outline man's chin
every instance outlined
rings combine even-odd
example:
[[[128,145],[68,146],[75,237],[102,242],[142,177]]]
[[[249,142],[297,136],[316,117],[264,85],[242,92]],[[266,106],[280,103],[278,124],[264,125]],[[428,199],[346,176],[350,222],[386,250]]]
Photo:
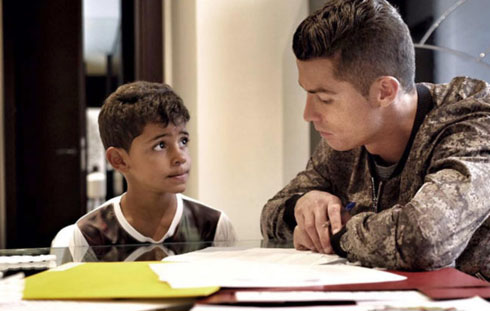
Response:
[[[357,147],[358,146],[354,146],[343,144],[338,144],[334,142],[327,140],[325,140],[329,146],[329,148],[330,146],[333,150],[341,152],[345,151],[349,151]]]

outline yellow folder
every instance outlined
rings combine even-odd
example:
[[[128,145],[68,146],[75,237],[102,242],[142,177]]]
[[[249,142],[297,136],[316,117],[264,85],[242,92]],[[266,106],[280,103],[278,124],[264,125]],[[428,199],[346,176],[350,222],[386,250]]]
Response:
[[[173,289],[166,283],[159,281],[157,275],[149,268],[149,264],[154,262],[94,262],[92,263],[68,264],[30,276],[25,279],[25,286],[23,294],[23,299],[104,299],[127,298],[183,298],[203,296],[209,295],[217,291],[220,287],[212,287],[177,289]]]

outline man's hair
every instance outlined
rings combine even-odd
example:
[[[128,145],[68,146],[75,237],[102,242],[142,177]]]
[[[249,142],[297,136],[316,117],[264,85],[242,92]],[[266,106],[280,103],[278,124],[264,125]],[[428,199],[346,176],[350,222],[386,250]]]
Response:
[[[114,92],[108,96],[103,105],[98,118],[99,128],[100,135],[105,149],[112,147],[122,148],[129,152],[132,141],[143,132],[145,126],[150,123],[159,123],[166,127],[170,123],[177,125],[188,122],[190,118],[189,113],[182,100],[172,89],[169,85],[142,81],[135,82],[122,85]]]
[[[298,60],[307,60],[317,58],[331,58],[334,63],[334,74],[337,79],[349,82],[365,96],[369,93],[369,87],[380,76],[392,76],[398,79],[406,92],[412,91],[414,87],[415,61],[414,48],[408,27],[403,21],[397,10],[384,0],[329,0],[324,6],[305,19],[298,27],[293,37],[293,50]]]

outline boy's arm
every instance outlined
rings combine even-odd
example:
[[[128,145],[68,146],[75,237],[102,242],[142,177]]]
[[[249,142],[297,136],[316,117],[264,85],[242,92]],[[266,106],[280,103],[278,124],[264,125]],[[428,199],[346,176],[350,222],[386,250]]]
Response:
[[[69,249],[74,262],[82,262],[87,252],[90,248],[90,246],[85,237],[78,226],[76,222],[74,226],[73,225],[73,230],[72,235],[69,242]]]
[[[485,115],[474,120],[466,120],[459,124],[455,124],[443,137],[434,149],[432,159],[422,186],[410,202],[405,205],[396,205],[379,213],[362,213],[354,216],[346,223],[346,228],[339,240],[341,249],[346,252],[349,260],[358,261],[369,266],[380,266],[395,269],[437,269],[454,263],[467,246],[474,233],[490,217],[490,188],[488,184],[490,177],[490,121]],[[487,244],[480,246],[489,248]]]
[[[233,226],[232,223],[225,213],[221,212],[220,217],[217,224],[216,231],[214,238],[214,243],[221,242],[227,243],[225,244],[219,244],[222,246],[228,244],[228,245],[232,245],[236,240],[236,234]]]

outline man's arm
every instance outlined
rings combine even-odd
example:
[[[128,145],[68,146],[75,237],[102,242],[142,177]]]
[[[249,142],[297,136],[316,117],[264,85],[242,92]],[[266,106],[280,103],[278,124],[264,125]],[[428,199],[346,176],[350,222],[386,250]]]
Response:
[[[319,145],[310,159],[305,170],[301,172],[283,189],[267,202],[262,211],[261,216],[261,229],[263,237],[267,239],[288,240],[293,240],[293,232],[296,225],[295,212],[294,208],[298,200],[305,194],[313,190],[328,191],[332,188],[331,183],[328,179],[328,146],[322,141]]]
[[[487,116],[479,119],[466,121],[455,125],[442,136],[434,149],[432,159],[422,186],[410,202],[405,205],[396,205],[379,213],[363,213],[353,216],[347,224],[346,230],[340,239],[340,246],[350,260],[359,261],[365,265],[386,267],[396,269],[436,269],[452,264],[464,250],[474,233],[490,215],[490,205],[487,201],[490,197],[490,188],[488,184],[490,177],[490,126]]]

